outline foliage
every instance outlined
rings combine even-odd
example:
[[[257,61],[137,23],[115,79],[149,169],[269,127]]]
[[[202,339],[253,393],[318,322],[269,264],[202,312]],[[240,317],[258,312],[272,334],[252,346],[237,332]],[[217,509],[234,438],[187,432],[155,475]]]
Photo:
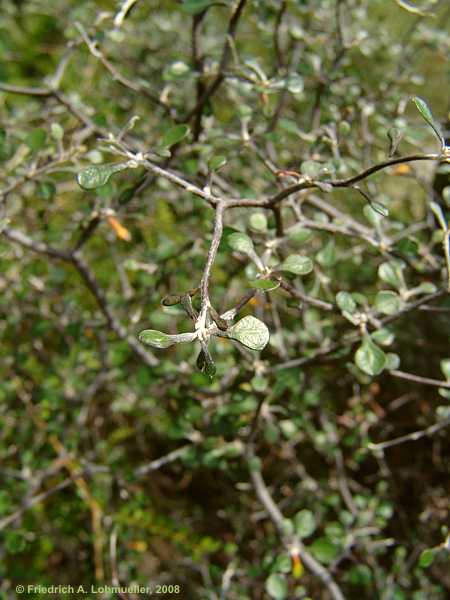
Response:
[[[164,588],[167,597],[247,599],[258,598],[383,598],[444,599],[449,593],[449,441],[450,412],[449,299],[450,272],[448,108],[442,88],[448,64],[450,11],[447,2],[328,0],[187,0],[3,1],[0,17],[0,246],[1,376],[0,385],[0,597],[13,598],[15,585],[177,585],[178,592]]]

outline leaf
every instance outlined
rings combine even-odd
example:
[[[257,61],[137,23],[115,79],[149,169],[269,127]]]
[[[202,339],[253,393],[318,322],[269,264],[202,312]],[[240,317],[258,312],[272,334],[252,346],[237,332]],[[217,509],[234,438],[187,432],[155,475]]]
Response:
[[[375,209],[373,201],[371,204],[367,204],[363,207],[363,211],[364,215],[369,222],[373,227],[377,227],[382,220],[384,216],[388,216],[388,212],[386,208],[385,213],[379,211]],[[384,205],[379,204],[378,206],[383,206],[385,209]]]
[[[128,163],[111,163],[113,164],[94,165],[88,166],[78,173],[77,177],[77,181],[80,187],[86,190],[92,190],[100,187],[106,184],[110,178],[114,173],[119,172],[128,168]]]
[[[392,260],[392,261],[381,264],[378,270],[378,274],[381,279],[393,287],[400,289],[405,289],[405,284],[402,272],[404,268],[404,262],[396,260]]]
[[[435,134],[438,138],[443,149],[445,146],[445,141],[443,136],[438,125],[434,119],[431,111],[426,102],[418,96],[415,96],[411,98],[425,121],[432,129]]]
[[[442,359],[440,362],[440,367],[442,372],[444,376],[447,381],[450,381],[450,358],[445,358],[447,359]]]
[[[246,316],[229,329],[227,333],[229,337],[239,342],[243,345],[253,350],[262,350],[268,343],[270,335],[267,326],[260,320],[252,316]]]
[[[253,241],[244,233],[236,232],[228,236],[227,240],[228,244],[233,250],[249,255],[253,255],[254,251]]]
[[[36,192],[38,197],[44,200],[52,200],[56,193],[56,187],[54,183],[49,181],[38,182],[37,190]]]
[[[193,341],[197,336],[197,332],[187,332],[189,333],[171,335],[155,330],[143,330],[139,335],[139,340],[143,343],[157,348],[164,349],[178,343],[187,343]]]
[[[164,349],[169,347],[173,345],[174,343],[171,336],[159,331],[155,330],[144,330],[138,334],[139,340],[146,345],[150,345],[157,348]]]
[[[356,310],[357,306],[356,302],[350,293],[344,291],[340,291],[336,296],[336,300],[337,304],[341,311],[350,313],[351,314]]]
[[[338,552],[338,547],[334,544],[327,538],[322,537],[315,540],[310,547],[311,552],[315,557],[318,560],[322,563],[328,564],[333,562],[337,558]]]
[[[251,228],[257,231],[262,232],[266,232],[268,224],[266,214],[259,212],[254,213],[250,216],[249,223]]]
[[[321,251],[318,252],[316,256],[318,262],[324,267],[332,267],[336,263],[337,259],[336,257],[334,241],[330,240]]]
[[[433,549],[427,549],[423,550],[419,558],[419,563],[418,563],[420,567],[425,568],[429,567],[433,562],[434,561],[435,553]]]
[[[110,215],[107,218],[109,224],[115,233],[118,238],[125,241],[131,241],[131,234],[128,229],[121,224],[114,216]]]
[[[183,11],[189,14],[195,15],[201,12],[207,8],[212,4],[211,0],[186,0],[183,2],[182,9]]]
[[[414,256],[418,256],[419,245],[414,239],[410,238],[404,238],[395,244],[395,250],[403,254]]]
[[[401,141],[403,137],[403,132],[395,127],[391,127],[387,132],[387,134],[390,144],[388,156],[390,157],[394,156]]]
[[[368,335],[355,353],[355,362],[359,369],[368,375],[375,376],[380,374],[386,366],[386,354],[373,342]]]
[[[313,230],[301,227],[296,227],[289,231],[288,232],[288,239],[299,244],[303,244],[310,240],[313,234]]]
[[[272,573],[267,579],[265,585],[266,590],[270,597],[276,600],[283,600],[287,598],[288,588],[286,579],[284,575],[276,573]]]
[[[196,363],[197,367],[201,372],[206,374],[212,381],[216,373],[216,367],[209,353],[205,353],[203,349],[199,353]]]
[[[217,155],[210,158],[208,162],[208,167],[210,171],[216,171],[223,167],[227,162],[227,158],[226,157],[221,155]]]
[[[394,314],[400,310],[402,303],[400,296],[396,293],[391,291],[380,291],[376,296],[374,305],[376,310],[386,315],[390,315]]]
[[[276,289],[280,286],[280,282],[268,279],[255,279],[249,281],[249,285],[253,288],[263,291],[272,291]]]
[[[31,131],[25,139],[26,146],[27,144],[31,150],[36,151],[40,150],[45,144],[47,134],[45,130],[41,128],[38,128]]]
[[[297,275],[305,275],[309,273],[313,270],[313,263],[311,259],[297,254],[294,254],[287,257],[283,262],[280,267],[281,270],[286,271],[293,273]]]
[[[164,135],[161,142],[160,147],[164,149],[167,149],[178,143],[186,137],[190,133],[190,128],[186,125],[177,125],[167,130]]]
[[[430,12],[426,12],[422,9],[418,7],[413,4],[408,0],[395,0],[395,1],[400,7],[409,12],[415,14],[422,16],[429,16]]]
[[[295,530],[297,534],[300,538],[304,538],[308,537],[315,531],[316,527],[316,521],[313,513],[309,510],[305,509],[298,512],[294,517],[294,522]]]
[[[394,353],[387,353],[386,356],[386,367],[384,367],[388,370],[395,370],[399,368],[400,364],[400,358],[398,354]]]

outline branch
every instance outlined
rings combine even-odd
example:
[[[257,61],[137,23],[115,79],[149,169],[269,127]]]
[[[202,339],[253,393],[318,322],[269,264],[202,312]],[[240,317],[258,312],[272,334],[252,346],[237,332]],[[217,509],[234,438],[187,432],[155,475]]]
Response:
[[[433,435],[442,429],[450,425],[450,417],[440,422],[430,426],[423,430],[419,430],[393,439],[385,442],[376,444],[371,443],[367,444],[369,449],[375,452],[383,450],[406,442],[417,441],[424,437],[428,437]]]
[[[210,98],[218,89],[224,80],[225,78],[225,71],[231,56],[231,44],[230,40],[234,40],[238,24],[242,13],[246,4],[247,0],[240,0],[238,5],[229,22],[224,46],[216,77],[209,87],[207,88],[194,107],[188,114],[185,119],[185,121],[191,120],[197,113],[201,114],[206,104]]]
[[[305,565],[315,576],[319,578],[328,590],[334,600],[345,600],[343,595],[340,589],[327,569],[320,564],[307,550],[300,540],[292,538],[286,537],[283,524],[284,518],[280,510],[274,501],[259,470],[250,469],[250,477],[257,497],[266,510],[286,548],[290,552],[296,551]],[[254,458],[253,450],[249,449],[247,455],[248,459]]]
[[[429,378],[419,376],[398,370],[390,370],[389,372],[392,376],[411,381],[419,383],[425,385],[437,387],[441,388],[450,389],[450,382],[446,381],[441,381]]]
[[[143,347],[134,336],[130,335],[113,314],[109,306],[105,295],[103,291],[100,287],[94,275],[90,270],[81,255],[79,251],[72,252],[56,249],[42,242],[36,242],[22,232],[10,228],[6,228],[1,232],[7,238],[39,254],[63,261],[74,266],[78,271],[86,286],[94,297],[98,306],[105,317],[109,326],[120,339],[126,340],[133,351],[146,365],[153,367],[159,364],[159,360]]]
[[[208,254],[206,263],[200,285],[201,304],[200,317],[201,318],[208,308],[210,303],[209,294],[209,281],[211,270],[215,260],[222,235],[223,229],[223,216],[225,205],[221,202],[219,202],[216,207],[216,211],[214,225],[214,230]]]

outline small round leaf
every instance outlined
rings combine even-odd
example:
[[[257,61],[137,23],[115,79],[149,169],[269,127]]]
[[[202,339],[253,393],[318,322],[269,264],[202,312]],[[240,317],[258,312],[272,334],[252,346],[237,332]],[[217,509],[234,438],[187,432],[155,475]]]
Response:
[[[293,273],[297,275],[305,275],[309,273],[313,270],[313,263],[311,259],[297,254],[294,254],[287,257],[280,266],[281,270],[286,271]]]
[[[243,345],[253,350],[262,350],[268,343],[270,335],[267,326],[260,320],[252,316],[246,316],[228,330],[228,336],[233,339],[239,342]]]
[[[355,364],[365,373],[372,376],[380,374],[386,366],[387,359],[385,354],[368,336],[355,353]]]

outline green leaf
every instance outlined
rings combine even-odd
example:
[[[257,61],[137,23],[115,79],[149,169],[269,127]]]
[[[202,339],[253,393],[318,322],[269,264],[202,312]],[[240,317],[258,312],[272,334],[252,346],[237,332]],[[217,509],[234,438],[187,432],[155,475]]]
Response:
[[[417,286],[416,291],[420,291],[420,293],[428,294],[432,294],[436,292],[437,290],[437,286],[430,282],[423,282]]]
[[[160,148],[167,149],[178,143],[186,137],[190,133],[190,128],[186,125],[177,125],[167,130],[164,135],[161,141]]]
[[[400,7],[409,12],[415,14],[423,16],[427,16],[430,14],[419,7],[418,7],[408,0],[395,0],[395,1]]]
[[[199,354],[196,363],[198,369],[202,372],[206,374],[211,381],[213,379],[216,373],[216,367],[209,353],[205,353],[202,348]]]
[[[418,563],[420,567],[425,568],[429,567],[433,562],[434,561],[435,553],[432,549],[424,549],[420,555],[419,559],[419,563]]]
[[[316,521],[313,513],[309,510],[305,509],[298,512],[294,517],[294,522],[295,530],[297,534],[300,538],[304,538],[308,537],[315,531],[316,527]]]
[[[338,554],[339,548],[328,539],[326,538],[317,538],[310,547],[311,552],[315,557],[318,560],[322,563],[327,564],[331,563],[337,558]]]
[[[253,255],[254,251],[253,241],[244,233],[236,232],[228,236],[227,240],[228,244],[233,250],[249,255]]]
[[[400,364],[400,356],[395,353],[387,353],[386,356],[386,367],[384,367],[388,370],[395,370],[399,368]]]
[[[42,199],[47,201],[52,199],[56,193],[56,185],[52,182],[39,182],[37,188],[37,196]]]
[[[355,362],[359,369],[368,375],[375,376],[382,372],[386,365],[386,354],[373,342],[368,335],[355,353]]]
[[[260,320],[252,316],[246,316],[229,329],[227,333],[229,337],[239,342],[243,345],[253,350],[262,350],[268,343],[270,335],[267,326]]]
[[[249,221],[250,227],[256,231],[265,232],[267,229],[268,224],[266,214],[259,212],[253,213],[250,217]]]
[[[248,282],[251,287],[263,291],[271,291],[277,289],[280,285],[281,282],[267,279],[255,279]]]
[[[299,244],[303,244],[310,240],[313,234],[313,230],[305,228],[301,227],[296,227],[292,229],[288,232],[288,239]]]
[[[316,256],[318,262],[324,267],[333,267],[337,260],[335,250],[335,245],[333,240],[330,240],[321,251],[318,252]]]
[[[336,300],[337,304],[341,311],[350,313],[351,314],[356,311],[357,305],[354,299],[350,293],[344,291],[340,291],[336,296]]]
[[[183,11],[189,14],[195,15],[201,12],[207,8],[212,4],[211,0],[186,0],[183,2],[182,9]]]
[[[286,579],[284,575],[276,573],[272,573],[267,579],[265,585],[266,590],[270,597],[276,600],[283,600],[287,598],[288,591],[288,587]]]
[[[396,293],[391,291],[379,291],[376,296],[374,305],[376,310],[386,315],[391,315],[397,313],[401,309],[402,303],[400,296]]]
[[[378,274],[381,279],[393,287],[400,289],[405,289],[405,284],[403,274],[404,264],[402,261],[396,260],[392,260],[392,261],[381,264],[378,269]]]
[[[305,160],[301,165],[300,170],[302,174],[312,179],[317,178],[322,168],[322,164],[320,162],[309,160]]]
[[[114,173],[119,172],[128,168],[128,163],[111,163],[113,164],[94,165],[88,166],[78,173],[77,177],[77,181],[80,187],[86,190],[92,190],[100,187],[106,184],[110,178]]]
[[[193,332],[171,335],[155,330],[143,330],[138,337],[141,342],[147,345],[162,349],[167,348],[175,344],[192,342],[197,337],[197,333]]]
[[[216,171],[223,167],[227,162],[227,158],[226,157],[221,155],[217,155],[210,158],[208,162],[208,167],[210,171]]]
[[[403,254],[414,256],[418,256],[418,252],[419,246],[415,240],[411,238],[404,238],[395,244],[395,250]]]
[[[431,111],[426,102],[418,96],[414,96],[412,99],[423,118],[432,129],[435,134],[438,138],[443,148],[445,147],[445,141],[443,136],[437,124],[434,119]]]
[[[280,267],[281,270],[286,271],[293,273],[297,275],[305,275],[309,273],[313,270],[313,263],[311,259],[297,254],[294,254],[287,257],[283,262]]]
[[[32,151],[37,151],[44,147],[47,135],[46,131],[42,128],[38,128],[33,130],[29,133],[25,139],[25,143],[29,146]]]
[[[150,345],[157,348],[164,349],[169,347],[173,345],[174,343],[171,336],[159,331],[155,330],[144,330],[138,334],[139,339],[143,344]]]
[[[450,381],[450,358],[445,358],[447,359],[442,359],[440,362],[440,367],[442,372],[444,376],[447,381]]]
[[[394,333],[390,329],[386,328],[381,328],[371,334],[371,338],[376,344],[384,346],[388,346],[392,344],[395,338]]]

